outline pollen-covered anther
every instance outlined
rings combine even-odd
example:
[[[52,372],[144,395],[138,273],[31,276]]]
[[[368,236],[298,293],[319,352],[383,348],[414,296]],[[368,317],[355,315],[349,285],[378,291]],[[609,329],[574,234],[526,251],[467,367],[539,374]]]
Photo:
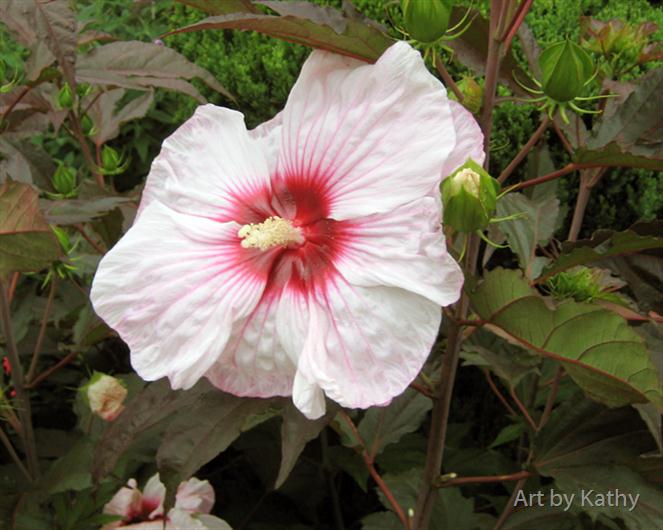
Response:
[[[300,229],[294,226],[290,221],[276,216],[265,219],[262,223],[243,225],[238,232],[238,236],[242,238],[241,245],[245,248],[256,248],[262,251],[267,250],[276,246],[285,246],[304,243],[304,238]]]

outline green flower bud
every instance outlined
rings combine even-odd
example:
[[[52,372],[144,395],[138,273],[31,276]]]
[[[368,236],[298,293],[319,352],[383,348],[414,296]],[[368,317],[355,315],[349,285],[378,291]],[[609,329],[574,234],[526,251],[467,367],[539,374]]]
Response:
[[[81,119],[81,127],[85,136],[92,136],[96,134],[97,130],[91,118],[86,114]]]
[[[58,193],[68,197],[74,194],[77,182],[76,179],[76,171],[74,168],[68,167],[61,163],[60,163],[52,178],[52,183],[54,188]]]
[[[595,65],[590,55],[578,45],[568,40],[551,45],[539,55],[539,63],[542,73],[542,89],[544,93],[554,100],[562,103],[572,100],[581,95],[584,87],[591,79],[594,73]]]
[[[74,102],[74,97],[71,88],[68,83],[65,83],[59,91],[57,99],[59,107],[63,109],[72,109]]]
[[[440,39],[447,31],[453,4],[452,0],[402,0],[402,8],[404,24],[405,28],[412,38],[422,43],[433,43]]]
[[[76,91],[79,97],[82,98],[88,95],[92,92],[93,87],[90,84],[86,83],[78,83]]]
[[[69,236],[65,230],[60,227],[55,225],[50,225],[59,243],[67,254],[72,248],[71,242]]]
[[[478,114],[480,110],[483,98],[483,87],[477,83],[475,79],[465,75],[457,85],[463,95],[463,106],[473,114]],[[448,94],[450,98],[457,101],[457,98],[453,91],[449,91]]]
[[[480,166],[469,158],[466,163],[444,180],[441,186],[442,197],[444,208],[444,223],[461,232],[473,232],[487,227],[495,213],[498,193],[501,185],[494,179]]]
[[[113,148],[105,144],[102,149],[101,156],[104,171],[110,173],[114,172],[121,166],[122,162],[122,158],[120,154]]]

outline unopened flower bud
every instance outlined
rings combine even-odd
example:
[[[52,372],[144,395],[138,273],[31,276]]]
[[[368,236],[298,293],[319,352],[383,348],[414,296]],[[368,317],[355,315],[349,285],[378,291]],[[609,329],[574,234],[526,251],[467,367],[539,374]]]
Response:
[[[431,43],[435,42],[445,35],[448,27],[453,4],[452,0],[402,0],[403,19],[405,28],[412,38],[422,43]]]
[[[441,188],[444,207],[444,223],[461,232],[473,232],[487,227],[496,210],[497,197],[500,187],[499,183],[474,162],[469,159],[464,165],[443,181]]]
[[[81,98],[85,97],[91,93],[93,88],[90,84],[86,83],[78,83],[76,91],[79,97]]]
[[[592,78],[595,68],[594,63],[590,55],[578,45],[573,42],[567,40],[551,45],[539,55],[539,63],[542,73],[542,89],[547,96],[561,103],[570,101],[581,95],[584,87]]]
[[[57,101],[60,108],[65,109],[70,109],[73,107],[74,101],[72,90],[68,83],[65,83],[60,90],[58,94]]]
[[[93,122],[91,118],[86,114],[81,119],[81,125],[83,132],[85,136],[92,136],[96,133],[96,129]]]
[[[483,96],[483,87],[473,78],[465,75],[457,85],[463,95],[462,105],[468,110],[474,114],[478,114],[481,107]],[[457,98],[452,90],[448,94],[451,99],[457,100]]]
[[[99,372],[95,372],[90,380],[82,389],[92,412],[107,421],[113,421],[124,409],[124,401],[128,392],[122,382],[115,378]]]
[[[108,145],[104,145],[101,152],[102,168],[102,173],[105,175],[116,175],[122,173],[127,169],[129,162],[125,157],[116,150]]]
[[[74,168],[66,166],[62,163],[60,163],[52,178],[52,183],[55,190],[66,197],[73,195],[76,188],[77,181],[76,180],[76,171]]]

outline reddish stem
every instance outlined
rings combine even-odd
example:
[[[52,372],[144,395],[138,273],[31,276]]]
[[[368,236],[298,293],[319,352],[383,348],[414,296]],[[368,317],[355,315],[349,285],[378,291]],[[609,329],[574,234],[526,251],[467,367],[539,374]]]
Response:
[[[373,457],[369,454],[365,443],[355,424],[345,411],[338,412],[350,428],[357,441],[362,448],[362,457],[369,472],[378,486],[394,509],[394,511],[406,530],[411,530],[410,520],[400,505],[387,485],[380,476],[374,466]]]
[[[504,396],[500,391],[496,385],[488,369],[484,369],[483,371],[486,379],[490,387],[493,392],[498,398],[509,412],[511,415],[515,416],[517,415],[516,411],[512,408]]]
[[[550,123],[550,120],[546,115],[539,126],[527,142],[516,156],[502,172],[498,178],[499,183],[503,183],[526,157],[528,153],[532,150],[547,129]]]
[[[508,50],[515,35],[522,24],[534,0],[524,0],[519,6],[513,18],[513,20],[503,40],[504,52]]]
[[[537,424],[533,420],[527,409],[517,395],[514,389],[510,387],[509,391],[512,398],[523,415],[531,427],[536,431],[537,429]]]
[[[516,481],[534,476],[534,474],[528,471],[524,470],[512,474],[489,476],[473,476],[456,478],[441,482],[438,487],[443,488],[469,484],[491,483],[502,482]]]
[[[79,352],[70,352],[69,354],[60,360],[60,361],[37,376],[24,387],[27,389],[31,389],[37,386],[51,375],[74,360],[78,356]]]

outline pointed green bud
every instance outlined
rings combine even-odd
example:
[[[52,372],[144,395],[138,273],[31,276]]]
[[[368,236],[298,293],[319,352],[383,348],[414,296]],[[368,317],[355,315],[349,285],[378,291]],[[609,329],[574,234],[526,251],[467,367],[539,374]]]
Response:
[[[93,88],[90,84],[86,83],[79,83],[76,90],[78,95],[81,99],[85,97],[91,93]]]
[[[457,85],[463,95],[463,100],[462,104],[466,109],[474,114],[478,114],[480,110],[483,98],[483,87],[473,78],[465,75]],[[453,91],[449,90],[448,93],[449,98],[458,101]]]
[[[50,225],[59,243],[66,253],[70,251],[72,247],[71,242],[69,236],[66,231],[62,228],[55,225]]]
[[[542,73],[542,89],[547,96],[561,103],[570,101],[581,95],[584,87],[591,79],[595,70],[595,65],[590,55],[578,45],[573,42],[567,40],[551,45],[539,55],[539,63]]]
[[[65,83],[60,90],[58,94],[57,100],[58,104],[61,109],[72,109],[74,102],[74,97],[71,88],[68,83]]]
[[[122,162],[121,155],[113,148],[105,144],[102,149],[101,156],[104,171],[109,173],[113,173],[121,166]]]
[[[86,114],[81,119],[81,127],[85,136],[92,136],[96,134],[97,130],[91,118]]]
[[[77,182],[76,179],[76,169],[66,166],[60,162],[52,178],[52,185],[57,192],[65,196],[71,196],[75,191]]]
[[[401,4],[403,15],[403,19],[405,28],[412,38],[422,43],[433,43],[440,39],[447,31],[453,4],[452,0],[402,0]]]
[[[500,183],[491,177],[484,169],[469,158],[466,163],[444,180],[441,186],[444,216],[444,223],[451,226],[461,232],[473,232],[487,227],[496,210],[497,196],[500,189]]]

